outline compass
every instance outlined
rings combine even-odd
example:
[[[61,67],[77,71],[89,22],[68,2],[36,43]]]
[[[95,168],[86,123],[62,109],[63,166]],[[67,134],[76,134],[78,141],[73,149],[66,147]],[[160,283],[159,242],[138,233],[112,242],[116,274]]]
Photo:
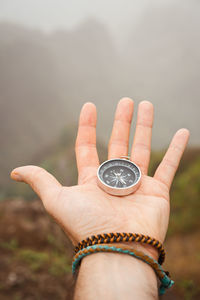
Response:
[[[140,185],[141,177],[141,172],[139,167],[134,163],[127,159],[117,158],[115,159],[107,160],[100,165],[97,171],[98,184],[101,189],[108,193],[113,195],[122,196],[130,194],[136,191]]]

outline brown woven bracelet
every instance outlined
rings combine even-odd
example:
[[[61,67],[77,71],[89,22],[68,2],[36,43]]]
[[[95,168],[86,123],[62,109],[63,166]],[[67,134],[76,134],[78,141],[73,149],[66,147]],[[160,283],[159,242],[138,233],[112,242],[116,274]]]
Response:
[[[150,245],[151,245],[156,248],[159,252],[159,257],[158,262],[160,265],[164,262],[165,256],[165,251],[163,245],[157,240],[147,235],[140,234],[134,233],[102,233],[104,234],[92,235],[92,236],[85,239],[78,243],[74,250],[75,252],[76,253],[82,249],[88,247],[86,246],[90,246],[98,244],[119,243],[120,242],[137,242],[144,243]]]

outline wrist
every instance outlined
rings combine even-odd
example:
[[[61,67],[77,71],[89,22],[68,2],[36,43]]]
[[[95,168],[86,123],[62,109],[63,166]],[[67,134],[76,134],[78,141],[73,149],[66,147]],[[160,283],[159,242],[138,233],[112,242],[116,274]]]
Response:
[[[96,253],[83,258],[79,270],[76,293],[75,299],[90,299],[91,288],[95,289],[95,294],[97,299],[132,299],[134,290],[134,299],[157,299],[158,295],[157,280],[154,270],[144,262],[125,254],[111,253],[105,253],[102,252]],[[84,289],[85,297],[78,297],[79,291],[83,291]],[[150,255],[149,252],[145,254]]]

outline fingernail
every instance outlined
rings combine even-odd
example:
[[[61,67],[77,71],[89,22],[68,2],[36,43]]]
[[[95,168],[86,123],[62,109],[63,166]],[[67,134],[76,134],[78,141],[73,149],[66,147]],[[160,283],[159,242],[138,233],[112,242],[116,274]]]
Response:
[[[22,179],[21,175],[15,172],[12,172],[11,174],[11,178],[14,180],[18,181],[22,181]]]

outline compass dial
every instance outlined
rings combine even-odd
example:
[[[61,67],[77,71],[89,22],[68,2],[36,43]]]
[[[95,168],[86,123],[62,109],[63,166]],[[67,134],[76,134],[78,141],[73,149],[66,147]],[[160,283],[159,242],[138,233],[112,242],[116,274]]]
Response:
[[[129,188],[136,186],[139,181],[141,177],[141,173],[139,167],[137,166],[132,162],[126,159],[113,159],[107,161],[100,165],[99,169],[98,170],[98,178],[101,183],[100,186],[105,190],[107,189],[103,187],[109,187],[112,189],[106,191],[112,194],[118,194],[116,190],[124,190],[124,194],[126,194],[126,189],[127,189],[132,192],[133,189]],[[120,195],[123,195],[123,192],[120,192]]]

